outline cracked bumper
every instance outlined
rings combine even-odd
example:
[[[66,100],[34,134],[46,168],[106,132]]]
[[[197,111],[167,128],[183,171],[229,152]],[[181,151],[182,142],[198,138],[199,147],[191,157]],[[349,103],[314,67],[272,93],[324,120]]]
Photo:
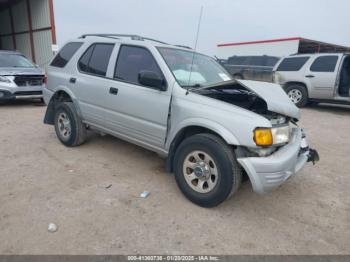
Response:
[[[305,136],[300,128],[293,128],[292,134],[290,142],[268,157],[258,157],[238,158],[238,161],[245,170],[249,177],[254,191],[261,194],[268,192],[284,183],[289,178],[294,175],[302,169],[308,161],[318,161],[318,155],[316,151],[309,148]],[[317,158],[313,157],[316,153]]]

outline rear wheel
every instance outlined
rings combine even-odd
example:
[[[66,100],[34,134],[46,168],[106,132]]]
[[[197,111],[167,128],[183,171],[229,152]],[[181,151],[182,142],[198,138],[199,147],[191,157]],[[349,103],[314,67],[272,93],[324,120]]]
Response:
[[[301,85],[295,84],[296,85],[291,85],[284,89],[289,97],[294,104],[298,107],[305,107],[308,102],[308,95],[307,91],[305,87]]]
[[[56,134],[59,140],[65,145],[69,147],[73,147],[78,146],[85,142],[86,138],[86,128],[77,114],[72,102],[61,102],[57,107],[55,111],[55,120],[54,122]]]
[[[237,191],[242,181],[242,174],[241,169],[236,159],[233,151],[226,143],[216,136],[211,134],[199,134],[190,137],[184,140],[176,151],[174,162],[175,178],[180,189],[187,198],[198,205],[204,207],[213,207],[218,205],[224,201],[229,195]]]

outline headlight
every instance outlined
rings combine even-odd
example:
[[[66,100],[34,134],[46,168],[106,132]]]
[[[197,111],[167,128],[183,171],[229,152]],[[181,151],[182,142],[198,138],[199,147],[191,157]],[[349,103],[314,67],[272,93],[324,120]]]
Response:
[[[283,144],[289,142],[290,130],[289,125],[285,126],[284,126],[273,128],[272,127],[273,144]]]
[[[282,144],[286,143],[289,141],[290,131],[288,124],[287,126],[276,127],[272,128],[259,128],[255,129],[254,134],[254,140],[257,145],[265,147],[268,146]]]
[[[0,82],[11,83],[10,79],[5,76],[0,76]]]

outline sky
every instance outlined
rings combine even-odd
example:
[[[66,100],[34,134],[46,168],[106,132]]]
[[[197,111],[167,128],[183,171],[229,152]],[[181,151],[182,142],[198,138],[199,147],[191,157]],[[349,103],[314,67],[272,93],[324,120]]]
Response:
[[[350,46],[350,20],[349,16],[350,0],[89,0],[55,0],[54,5],[57,39],[60,46],[70,39],[77,37],[85,33],[112,33],[135,34],[149,37],[173,44],[179,44],[194,47],[201,6],[203,6],[203,13],[198,38],[197,51],[213,56],[217,53],[217,44],[231,42],[240,42],[291,37],[301,37],[343,45]]]

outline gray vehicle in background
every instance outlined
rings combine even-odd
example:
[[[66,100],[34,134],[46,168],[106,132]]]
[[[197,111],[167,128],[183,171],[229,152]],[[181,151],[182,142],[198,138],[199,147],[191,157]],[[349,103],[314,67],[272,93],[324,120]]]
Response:
[[[323,102],[341,104],[350,104],[350,54],[334,53],[322,53],[320,54],[304,54],[294,55],[284,58],[275,66],[273,76],[274,82],[282,86],[294,104],[300,107],[306,106],[308,102]]]
[[[317,152],[309,148],[304,131],[295,124],[300,117],[299,109],[291,102],[279,85],[261,82],[242,80],[236,81],[212,58],[190,50],[139,36],[105,34],[103,35],[85,35],[66,44],[51,63],[48,69],[48,84],[44,91],[44,99],[48,106],[44,122],[54,126],[58,139],[65,145],[70,147],[82,144],[86,139],[86,133],[88,129],[115,136],[153,151],[167,159],[167,171],[174,172],[177,184],[187,198],[200,206],[211,207],[218,205],[230,195],[236,192],[240,186],[243,174],[247,174],[255,192],[265,193],[280,185],[303,168],[307,161],[318,161]],[[143,173],[135,174],[135,178]]]
[[[220,59],[218,60],[232,76],[236,79],[242,79],[259,81],[272,82],[272,71],[274,67],[279,60],[279,57],[269,56],[264,55],[262,56],[233,56],[225,60]]]
[[[0,101],[6,100],[23,99],[42,99],[43,95],[42,94],[43,88],[45,85],[46,78],[43,72],[40,68],[35,65],[23,55],[21,53],[13,51],[0,51]]]

